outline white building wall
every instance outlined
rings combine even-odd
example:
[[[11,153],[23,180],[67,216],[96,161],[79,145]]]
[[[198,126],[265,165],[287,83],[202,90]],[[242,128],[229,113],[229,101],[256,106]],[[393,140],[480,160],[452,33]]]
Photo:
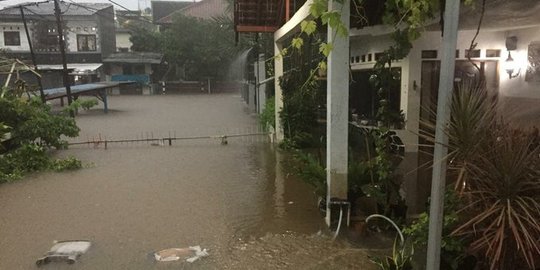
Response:
[[[540,84],[537,82],[525,82],[525,75],[528,65],[528,45],[534,42],[540,42],[540,26],[517,30],[509,30],[493,31],[481,30],[477,40],[478,44],[477,49],[481,49],[481,55],[480,60],[499,60],[499,89],[498,93],[503,97],[512,97],[540,99]],[[517,50],[511,52],[513,58],[518,66],[520,73],[518,77],[510,79],[504,68],[504,63],[508,55],[505,44],[506,37],[517,36],[518,40]],[[430,32],[424,34],[419,40],[414,43],[414,47],[415,55],[419,57],[421,50],[440,50],[441,45],[440,32]],[[460,31],[458,38],[458,48],[460,51],[460,59],[464,59],[465,50],[469,48],[471,40],[474,35],[474,31]],[[497,58],[486,58],[486,49],[501,49],[501,57]],[[420,72],[410,71],[415,75],[410,79],[420,81]],[[422,65],[411,65],[411,69],[420,69]],[[415,62],[421,63],[421,59],[417,58]]]
[[[128,48],[128,51],[131,51],[132,42],[130,40],[131,34],[126,32],[116,32],[116,44],[117,50],[118,52],[118,48]]]
[[[512,52],[512,56],[519,68],[521,74],[516,78],[510,79],[503,67],[501,72],[500,87],[500,94],[505,97],[531,98],[540,99],[540,82],[529,82],[525,81],[525,75],[529,64],[528,61],[528,48],[531,43],[536,43],[540,42],[540,26],[526,29],[509,31],[505,34],[508,36],[516,36],[518,39],[517,50]],[[506,59],[507,55],[505,52],[504,56]]]
[[[479,60],[499,61],[499,86],[498,93],[504,97],[514,97],[540,99],[540,82],[525,82],[525,75],[528,64],[528,45],[533,42],[540,42],[540,26],[517,30],[481,30],[477,40],[477,49],[481,50],[480,58],[473,58]],[[413,48],[407,58],[393,64],[393,66],[402,68],[401,102],[401,108],[404,112],[406,117],[406,131],[400,134],[407,146],[405,151],[417,151],[417,135],[419,124],[421,89],[421,73],[422,61],[421,54],[422,50],[437,50],[440,58],[441,43],[442,39],[440,31],[424,32],[421,37],[413,43]],[[360,62],[355,61],[351,63],[352,70],[371,69],[375,63],[374,54],[381,52],[390,47],[393,43],[389,34],[380,36],[369,35],[369,28],[364,35],[351,37],[351,58],[355,60],[360,57]],[[518,65],[521,72],[517,78],[510,79],[503,66],[508,54],[505,44],[506,37],[516,36],[518,40],[517,50],[512,52],[512,56]],[[471,41],[475,34],[474,30],[459,32],[458,39],[459,60],[466,60],[464,51],[469,49]],[[502,50],[499,58],[486,58],[486,49]],[[361,56],[369,54],[373,55],[371,61],[361,62]],[[380,29],[374,29],[370,32],[380,31]],[[440,60],[438,58],[429,60]]]
[[[7,23],[0,23],[0,48],[12,51],[28,51],[30,50],[23,23],[9,23],[5,22]],[[5,44],[4,37],[4,33],[5,31],[14,32],[19,32],[20,40],[20,46],[6,46]],[[30,28],[29,31],[31,31]]]

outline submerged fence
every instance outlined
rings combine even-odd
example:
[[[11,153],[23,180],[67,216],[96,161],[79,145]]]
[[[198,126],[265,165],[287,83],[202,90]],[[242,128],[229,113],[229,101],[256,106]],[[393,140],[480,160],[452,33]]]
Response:
[[[104,147],[104,149],[108,149],[110,146],[115,144],[120,145],[136,145],[145,144],[155,146],[162,146],[166,145],[171,146],[176,142],[180,141],[199,140],[214,140],[225,146],[232,140],[235,142],[245,143],[268,142],[273,141],[274,134],[270,132],[266,132],[260,129],[257,130],[253,129],[246,132],[228,133],[228,132],[220,134],[214,135],[188,136],[177,136],[176,133],[169,132],[167,136],[160,136],[154,137],[153,132],[145,132],[130,139],[109,139],[105,136],[99,134],[84,141],[73,142],[69,142],[68,146],[86,146],[94,148]]]

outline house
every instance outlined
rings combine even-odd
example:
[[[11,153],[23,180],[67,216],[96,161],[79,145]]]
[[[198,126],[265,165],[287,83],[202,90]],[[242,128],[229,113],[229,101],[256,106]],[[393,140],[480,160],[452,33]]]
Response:
[[[110,55],[104,59],[106,78],[107,81],[133,81],[138,83],[134,85],[131,85],[129,89],[120,89],[121,93],[139,94],[148,94],[152,93],[153,85],[161,79],[162,73],[160,73],[163,60],[163,54],[158,53],[140,52],[118,52]],[[121,94],[119,93],[112,93],[115,94]]]
[[[540,126],[540,74],[538,68],[540,61],[540,19],[537,15],[540,10],[540,1],[521,0],[517,1],[493,1],[486,6],[483,23],[476,41],[477,46],[469,52],[471,42],[476,33],[480,8],[463,7],[460,17],[456,57],[455,81],[459,82],[472,77],[485,78],[487,90],[501,102],[503,113],[510,118],[512,123]],[[419,39],[415,41],[408,57],[392,65],[401,71],[401,86],[394,90],[394,105],[404,112],[406,119],[406,128],[398,132],[405,143],[408,163],[406,167],[415,168],[430,161],[432,148],[423,146],[426,142],[417,136],[421,129],[420,122],[427,122],[432,115],[427,108],[432,107],[437,97],[442,43],[440,27],[437,22],[429,25]],[[370,73],[378,54],[389,47],[393,43],[390,34],[393,30],[381,25],[376,25],[359,29],[351,29],[350,46],[350,63],[353,77],[357,79],[350,89],[350,93],[371,87],[365,79]],[[425,168],[411,174],[407,189],[419,199],[414,207],[419,210],[423,208],[421,202],[429,196],[431,179],[431,168]],[[472,64],[467,58],[471,56]],[[358,100],[363,97],[357,96]]]
[[[147,13],[143,12],[139,10],[115,10],[116,20],[116,52],[127,52],[131,51],[131,46],[133,45],[130,39],[134,30],[140,29],[155,30],[156,28],[152,21],[151,15]]]
[[[477,45],[473,50],[469,50],[478,25],[481,9],[464,6],[461,11],[456,56],[456,83],[470,77],[484,78],[490,94],[502,101],[504,114],[511,117],[512,124],[524,124],[540,126],[540,23],[540,3],[536,0],[520,0],[510,1],[495,0],[487,2],[483,23],[476,41]],[[415,170],[432,157],[423,154],[425,150],[418,146],[424,143],[419,136],[420,122],[431,117],[424,108],[431,105],[437,97],[442,41],[438,18],[434,18],[432,23],[426,27],[420,38],[413,43],[413,48],[407,57],[392,64],[401,81],[390,93],[390,105],[403,112],[405,119],[405,128],[397,131],[405,145],[405,160],[400,166],[405,178],[404,188],[407,193],[407,203],[412,214],[425,211],[425,203],[430,191],[431,169]],[[392,39],[393,28],[383,25],[381,20],[373,20],[369,26],[356,27],[352,21],[349,37],[337,40],[331,58],[339,60],[329,61],[328,97],[328,152],[332,153],[327,160],[327,169],[329,182],[345,183],[336,172],[346,173],[346,146],[347,138],[343,126],[348,117],[339,117],[347,113],[341,89],[350,83],[348,95],[350,106],[357,114],[374,117],[376,109],[374,102],[376,92],[370,88],[369,77],[380,54],[394,43]],[[238,32],[273,32],[276,55],[287,46],[290,38],[299,31],[300,23],[309,17],[312,0],[301,1],[283,0],[274,5],[247,0],[237,0],[235,6],[235,27]],[[365,16],[369,18],[385,9],[384,1],[366,0],[364,4],[366,9]],[[281,90],[277,84],[277,78],[283,74],[283,60],[278,57],[275,61],[276,85],[276,113],[281,107]],[[336,191],[329,196],[341,197],[346,187],[337,187],[332,183],[328,183]],[[277,116],[277,141],[283,138]],[[354,80],[350,80],[341,74],[348,74],[350,69]],[[302,2],[300,7],[293,7],[294,2]],[[343,66],[342,62],[347,62],[348,68]]]
[[[113,6],[109,4],[95,3],[76,3],[60,2],[66,47],[66,55],[68,66],[74,66],[73,73],[80,77],[85,76],[85,72],[92,76],[101,77],[100,70],[102,59],[116,51],[115,27]],[[33,5],[26,5],[23,10],[27,21],[29,33],[38,65],[47,65],[48,70],[62,70],[61,54],[59,49],[57,27],[54,12],[54,2],[47,3],[37,3]],[[10,57],[14,57],[26,61],[31,61],[29,42],[27,40],[19,6],[11,6],[0,10],[0,48],[6,51]],[[82,65],[86,69],[76,69]],[[58,85],[46,86],[49,87],[57,87]]]

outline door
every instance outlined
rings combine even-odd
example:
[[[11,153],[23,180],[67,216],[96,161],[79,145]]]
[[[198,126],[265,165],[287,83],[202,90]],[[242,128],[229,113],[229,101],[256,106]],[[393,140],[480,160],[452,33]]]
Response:
[[[418,205],[426,205],[428,197],[430,196],[432,175],[433,154],[434,146],[432,142],[429,138],[434,138],[435,134],[433,127],[436,120],[436,115],[441,61],[423,61],[421,69],[421,101],[419,133],[418,174],[417,186],[418,192]],[[498,86],[499,78],[497,61],[475,61],[472,63],[467,60],[456,61],[455,74],[455,89],[464,81],[482,82],[486,87],[489,96],[496,96],[498,92]]]

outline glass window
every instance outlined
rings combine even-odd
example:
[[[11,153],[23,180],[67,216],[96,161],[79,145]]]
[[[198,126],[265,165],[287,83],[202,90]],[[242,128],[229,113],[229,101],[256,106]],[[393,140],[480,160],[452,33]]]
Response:
[[[375,120],[380,106],[379,102],[380,98],[377,90],[370,81],[372,76],[376,74],[373,70],[361,70],[357,71],[352,71],[352,77],[353,79],[350,86],[350,96],[349,105],[352,112],[358,115],[359,118],[371,122],[370,125],[376,124]],[[394,78],[388,86],[387,97],[390,113],[395,115],[400,113],[401,97],[401,68],[392,68],[392,74]]]
[[[14,32],[7,31],[5,32],[4,33],[4,42],[5,46],[19,46],[21,45],[20,34],[18,31]]]
[[[96,51],[96,35],[77,35],[77,43],[78,51]]]

